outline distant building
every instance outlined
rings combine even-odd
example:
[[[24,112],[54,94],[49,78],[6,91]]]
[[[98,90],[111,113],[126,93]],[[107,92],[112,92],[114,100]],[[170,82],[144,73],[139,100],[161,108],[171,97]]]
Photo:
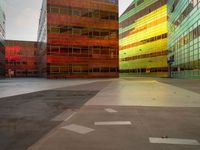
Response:
[[[19,41],[7,40],[6,43],[6,75],[7,77],[11,76],[16,77],[36,77],[38,76],[37,59],[36,53],[37,49],[37,44],[36,42],[24,41]]]
[[[168,34],[167,25],[167,0],[134,0],[124,13],[120,18],[120,27],[119,31],[120,37],[120,72],[124,74],[128,74],[132,76],[147,76],[164,77],[168,77],[168,70],[167,57],[168,53],[167,42],[167,32]]]
[[[5,43],[4,41],[5,37],[5,20],[6,20],[4,7],[5,3],[5,0],[1,0],[0,3],[0,78],[3,77],[4,77],[5,73],[5,45],[4,47]]]
[[[168,17],[169,15],[168,26],[169,31],[168,46],[170,51],[169,56],[169,62],[171,63],[172,71],[172,77],[181,78],[200,78],[200,0],[168,0]]]
[[[85,78],[102,77],[118,77],[118,28],[118,0],[43,0],[43,3],[40,20],[38,34],[38,45],[39,49],[38,54],[39,70],[40,76],[51,78],[80,78],[87,77]]]

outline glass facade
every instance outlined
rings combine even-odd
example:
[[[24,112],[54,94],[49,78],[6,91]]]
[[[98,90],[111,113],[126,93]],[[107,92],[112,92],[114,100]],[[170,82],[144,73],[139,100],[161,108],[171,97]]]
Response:
[[[170,51],[169,56],[169,61],[171,64],[171,73],[172,77],[183,78],[200,78],[200,0],[168,0],[168,13],[169,19],[168,23],[169,35],[169,39],[168,46]]]
[[[36,42],[22,41],[8,41],[7,39],[6,44],[6,55],[5,53],[6,61],[6,76],[10,76],[9,75],[12,71],[12,76],[17,77],[37,77],[38,75],[37,62],[37,58],[36,54],[37,50],[37,44]]]
[[[168,76],[168,70],[167,57],[168,53],[167,42],[168,33],[167,26],[167,0],[134,0],[124,13],[120,18],[120,27],[119,31],[120,39],[120,45],[119,49],[120,49],[119,55],[120,67],[120,72],[122,75],[125,74],[140,76],[151,76],[164,77]]]
[[[0,78],[4,76],[5,74],[5,45],[4,41],[5,37],[5,20],[6,20],[5,16],[5,12],[4,8],[5,2],[4,0],[0,0]]]
[[[42,8],[41,10],[39,23],[38,30],[38,40],[37,38],[38,44],[38,48],[37,55],[38,61],[37,59],[38,65],[38,73],[40,77],[47,77],[47,49],[46,51],[47,47],[47,0],[43,0]]]
[[[70,0],[48,0],[43,2],[43,4],[38,35],[39,47],[40,47],[39,54],[39,59],[41,63],[39,65],[40,71],[40,75],[50,78],[80,78],[84,77],[88,78],[97,77],[118,77],[118,54],[119,50],[118,41],[118,0]]]

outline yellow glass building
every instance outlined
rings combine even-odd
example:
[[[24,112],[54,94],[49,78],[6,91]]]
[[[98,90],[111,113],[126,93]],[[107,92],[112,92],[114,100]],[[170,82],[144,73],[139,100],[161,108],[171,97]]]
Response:
[[[120,53],[119,51],[120,59],[120,71],[121,75],[126,75],[145,76],[168,77],[168,68],[167,57],[168,53],[167,44],[167,0],[134,0],[124,13],[120,18],[120,32],[119,30],[120,38]]]

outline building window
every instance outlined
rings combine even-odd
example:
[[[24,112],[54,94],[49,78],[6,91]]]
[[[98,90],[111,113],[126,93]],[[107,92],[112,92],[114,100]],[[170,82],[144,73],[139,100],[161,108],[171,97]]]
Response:
[[[73,10],[73,15],[76,16],[81,16],[81,10],[77,8],[73,8],[72,12]]]

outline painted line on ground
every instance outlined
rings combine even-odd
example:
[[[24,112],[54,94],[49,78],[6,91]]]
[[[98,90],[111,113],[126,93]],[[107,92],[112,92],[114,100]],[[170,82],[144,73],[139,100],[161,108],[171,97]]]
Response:
[[[105,111],[107,111],[109,113],[116,113],[119,112],[111,108],[106,108]]]
[[[65,121],[67,121],[73,117],[77,112],[73,112],[69,117],[64,120]]]
[[[54,117],[53,119],[51,119],[51,121],[65,121],[67,117],[67,119],[69,118],[70,119],[74,115],[74,111],[71,110],[67,110],[56,116],[56,117]],[[70,118],[69,117],[70,117]]]
[[[184,139],[170,138],[164,138],[150,137],[149,140],[150,143],[161,144],[170,144],[185,145],[200,145],[200,144],[197,140],[191,139]]]
[[[94,131],[94,129],[79,125],[74,124],[70,124],[72,125],[68,125],[61,128],[63,129],[75,132],[81,134],[86,134],[90,132]]]
[[[63,112],[52,119],[50,120],[53,121],[63,121],[74,112],[72,111],[67,110]]]
[[[107,121],[105,122],[96,122],[93,124],[98,125],[131,125],[133,124],[129,121]]]

